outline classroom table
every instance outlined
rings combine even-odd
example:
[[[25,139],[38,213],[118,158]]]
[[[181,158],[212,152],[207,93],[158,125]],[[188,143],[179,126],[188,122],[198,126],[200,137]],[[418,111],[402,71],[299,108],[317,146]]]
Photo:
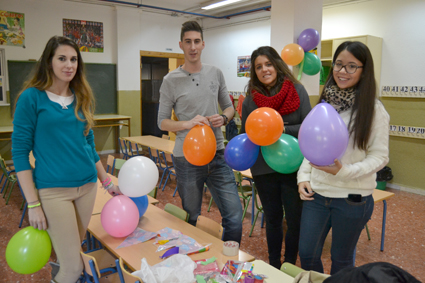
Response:
[[[261,260],[257,260],[253,261],[254,266],[253,269],[253,273],[258,274],[263,274],[267,276],[267,279],[264,280],[264,282],[269,283],[275,282],[284,283],[292,283],[294,280],[294,278],[276,268]]]
[[[191,255],[192,260],[206,259],[215,256],[220,270],[228,260],[253,261],[254,257],[240,250],[238,256],[229,257],[222,254],[223,241],[201,230],[153,205],[149,205],[147,210],[140,220],[138,227],[148,231],[155,232],[167,227],[180,231],[184,234],[194,239],[200,244],[204,245],[211,244],[209,251]],[[106,233],[101,224],[100,215],[92,215],[92,217],[87,230],[97,239],[101,242],[104,248],[109,250],[117,257],[121,257],[130,269],[134,271],[141,269],[141,262],[142,258],[146,258],[148,264],[152,266],[162,261],[159,257],[165,252],[156,252],[157,246],[153,245],[154,239],[141,243],[118,249],[117,248],[126,238],[115,238]]]
[[[375,203],[382,201],[384,206],[383,209],[383,218],[382,222],[381,239],[381,245],[380,250],[383,251],[384,249],[385,232],[386,218],[387,208],[387,204],[386,200],[394,196],[394,193],[375,189],[372,195]]]
[[[94,118],[95,124],[92,128],[111,127],[116,127],[116,141],[118,140],[121,126],[126,126],[128,129],[128,136],[131,136],[131,116],[119,115],[114,114],[110,114],[108,115],[94,115]],[[116,143],[116,149],[118,153],[119,151],[119,145],[117,141]]]
[[[1,127],[0,128],[0,135],[3,137],[0,137],[0,141],[7,141],[11,140],[11,135],[13,132],[13,126],[3,126]],[[4,135],[5,137],[2,136]]]
[[[144,136],[124,137],[122,138],[133,143],[144,146],[157,149],[166,153],[173,154],[173,150],[175,145],[175,141],[170,140],[157,137],[155,136],[148,135]]]
[[[100,214],[103,208],[107,201],[108,201],[113,197],[108,193],[107,193],[100,182],[100,180],[97,181],[98,184],[97,193],[93,210],[92,215],[95,215]],[[159,202],[158,200],[148,195],[148,200],[149,204],[158,204]],[[118,178],[112,175],[108,174],[115,185],[118,185]]]

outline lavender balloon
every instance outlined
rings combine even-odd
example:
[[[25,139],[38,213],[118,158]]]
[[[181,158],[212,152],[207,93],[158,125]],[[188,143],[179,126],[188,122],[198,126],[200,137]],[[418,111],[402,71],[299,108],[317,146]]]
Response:
[[[334,163],[334,159],[340,159],[343,155],[348,145],[349,135],[346,125],[335,109],[329,103],[320,103],[314,107],[304,120],[300,128],[298,138],[300,149],[305,158],[313,164],[321,166],[326,166]]]
[[[303,31],[302,31],[298,39],[298,44],[303,48],[305,52],[307,52],[313,49],[318,45],[320,41],[320,37],[318,31],[312,28],[310,28]]]

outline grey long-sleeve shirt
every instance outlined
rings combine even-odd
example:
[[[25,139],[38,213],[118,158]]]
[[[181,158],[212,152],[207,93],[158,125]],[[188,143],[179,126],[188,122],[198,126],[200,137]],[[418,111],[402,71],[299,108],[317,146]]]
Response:
[[[170,119],[173,108],[179,121],[189,121],[197,115],[206,116],[210,116],[218,113],[218,105],[223,110],[232,106],[232,104],[226,86],[223,74],[218,68],[206,64],[202,64],[202,68],[200,72],[191,74],[180,67],[165,76],[160,89],[160,101],[158,117],[158,127],[161,128],[161,124],[164,119]],[[176,157],[184,156],[182,148],[184,140],[189,130],[177,131],[176,141],[173,153]],[[220,127],[212,128],[215,135],[217,143],[217,150],[224,149],[223,135]]]

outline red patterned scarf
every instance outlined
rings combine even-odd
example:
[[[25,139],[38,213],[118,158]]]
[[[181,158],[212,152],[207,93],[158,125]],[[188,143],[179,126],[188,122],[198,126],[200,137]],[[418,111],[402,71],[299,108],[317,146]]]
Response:
[[[285,80],[280,91],[275,95],[270,97],[264,96],[266,95],[261,94],[255,90],[252,90],[253,100],[258,107],[269,107],[275,109],[278,113],[282,115],[286,115],[294,112],[298,109],[300,105],[300,101],[299,96],[297,92],[293,83],[289,80]]]

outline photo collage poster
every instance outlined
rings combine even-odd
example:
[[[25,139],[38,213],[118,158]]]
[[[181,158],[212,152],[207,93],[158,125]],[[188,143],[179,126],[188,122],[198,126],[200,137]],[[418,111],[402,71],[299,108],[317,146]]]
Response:
[[[103,29],[103,23],[99,22],[86,21],[82,20],[67,19],[63,19],[63,35],[72,39],[79,47],[81,52],[103,52],[104,48]]]

